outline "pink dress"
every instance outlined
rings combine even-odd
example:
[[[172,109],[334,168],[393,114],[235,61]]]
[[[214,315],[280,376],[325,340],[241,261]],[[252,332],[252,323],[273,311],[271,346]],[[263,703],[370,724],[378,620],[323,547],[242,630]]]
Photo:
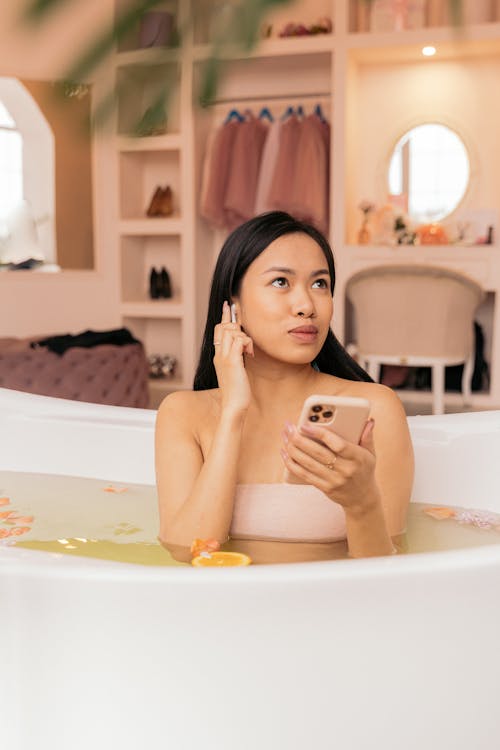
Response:
[[[225,225],[230,231],[254,216],[254,210],[262,153],[268,132],[268,126],[263,121],[247,114],[247,119],[239,124],[234,141],[224,198],[224,207]]]
[[[344,509],[316,488],[310,485],[279,483],[271,484],[247,484],[237,485],[230,535],[231,538],[262,539],[309,542],[332,542],[346,539],[346,526]]]

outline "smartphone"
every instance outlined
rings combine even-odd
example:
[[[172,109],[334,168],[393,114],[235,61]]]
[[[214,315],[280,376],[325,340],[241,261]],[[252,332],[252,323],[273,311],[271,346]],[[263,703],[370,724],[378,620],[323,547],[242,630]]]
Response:
[[[320,425],[329,429],[351,443],[358,444],[370,413],[371,403],[368,399],[356,397],[347,397],[324,395],[312,395],[305,400],[298,422],[298,428],[308,423]],[[284,483],[303,483],[303,481],[294,475],[285,468]]]

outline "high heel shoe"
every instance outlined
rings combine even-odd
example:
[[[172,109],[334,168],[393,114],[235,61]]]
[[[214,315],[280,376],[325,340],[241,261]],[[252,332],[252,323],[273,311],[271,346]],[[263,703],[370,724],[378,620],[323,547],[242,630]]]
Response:
[[[150,270],[149,285],[149,295],[151,299],[158,299],[161,295],[161,286],[160,288],[161,280],[160,275],[154,267]]]
[[[163,194],[163,190],[161,186],[157,186],[146,212],[148,217],[154,217],[159,215]]]
[[[170,277],[166,268],[162,266],[159,277],[161,278],[159,283],[160,289],[160,296],[164,298],[172,298],[172,293]]]
[[[159,210],[159,215],[166,217],[172,215],[173,211],[173,193],[170,187],[168,185],[163,189],[160,201]]]

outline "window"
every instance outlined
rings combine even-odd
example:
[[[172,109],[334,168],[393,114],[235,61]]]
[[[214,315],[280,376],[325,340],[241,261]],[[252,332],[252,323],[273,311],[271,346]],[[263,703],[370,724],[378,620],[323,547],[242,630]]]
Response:
[[[4,228],[5,218],[23,198],[23,144],[22,137],[17,129],[16,123],[0,99],[0,228]]]

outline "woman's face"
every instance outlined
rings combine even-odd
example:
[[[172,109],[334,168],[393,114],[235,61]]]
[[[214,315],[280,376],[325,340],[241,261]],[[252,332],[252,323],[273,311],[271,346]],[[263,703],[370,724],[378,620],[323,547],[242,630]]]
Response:
[[[333,310],[333,303],[330,289],[331,283],[327,261],[320,246],[306,234],[295,233],[282,236],[271,243],[250,265],[241,282],[240,294],[236,301],[238,305],[238,320],[247,334],[253,339],[255,350],[259,349],[273,358],[292,363],[301,364],[313,361],[321,349],[328,333]]]

